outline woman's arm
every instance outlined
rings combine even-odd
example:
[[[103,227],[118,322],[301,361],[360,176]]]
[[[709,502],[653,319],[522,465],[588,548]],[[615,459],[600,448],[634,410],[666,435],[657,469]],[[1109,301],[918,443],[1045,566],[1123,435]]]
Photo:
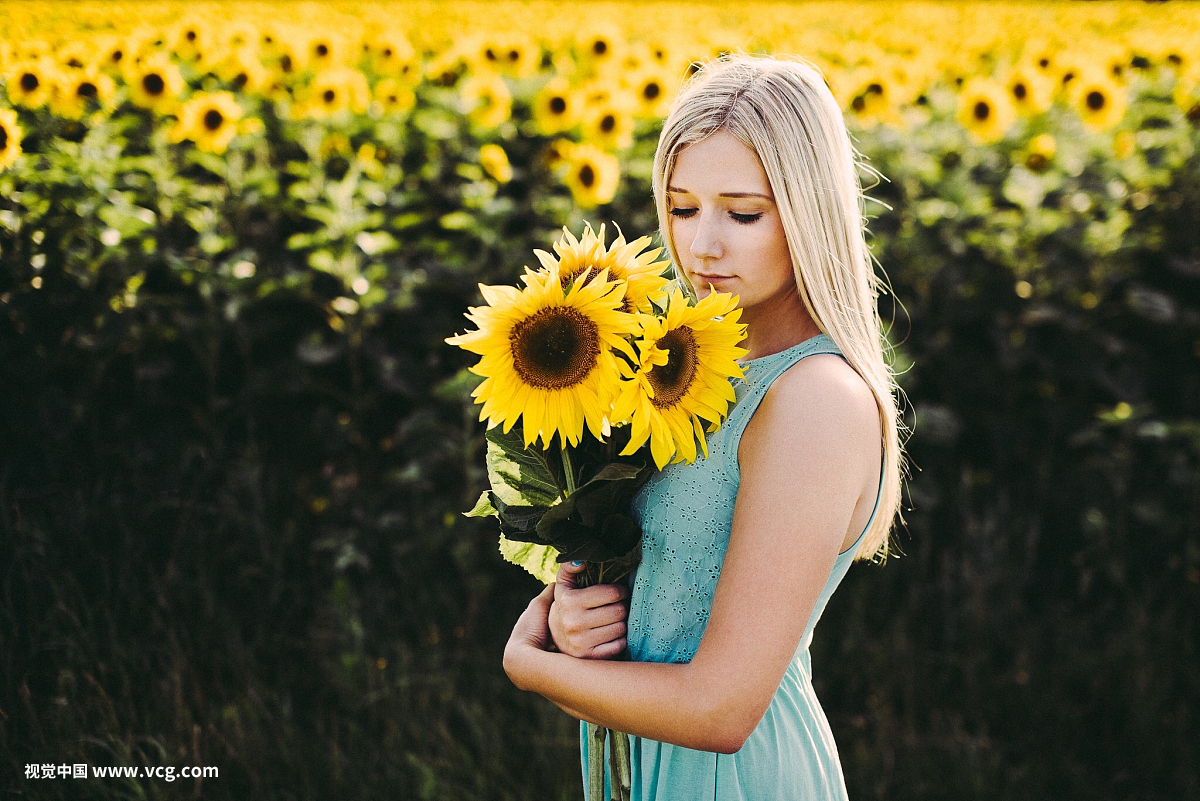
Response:
[[[505,653],[505,669],[518,687],[540,693],[577,717],[632,734],[692,748],[727,753],[737,751],[761,719],[776,692],[847,533],[856,506],[864,500],[864,485],[875,487],[879,463],[880,426],[876,406],[868,388],[846,363],[837,357],[813,356],[797,364],[774,382],[743,436],[740,454],[741,480],[730,539],[706,629],[692,662],[684,664],[583,660],[544,650],[549,640],[546,621],[553,587],[534,600],[518,622]]]

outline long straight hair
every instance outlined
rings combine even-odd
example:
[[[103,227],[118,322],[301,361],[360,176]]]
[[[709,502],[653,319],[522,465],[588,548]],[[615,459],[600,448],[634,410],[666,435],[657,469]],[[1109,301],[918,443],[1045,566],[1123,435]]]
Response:
[[[818,69],[802,59],[759,57],[737,54],[703,64],[680,90],[666,119],[655,155],[653,189],[661,232],[681,281],[695,293],[682,272],[671,230],[666,190],[681,149],[721,131],[731,134],[756,153],[765,169],[782,221],[800,297],[818,327],[834,341],[850,365],[870,385],[882,422],[883,475],[877,513],[854,557],[883,561],[889,553],[889,535],[901,505],[902,473],[906,470],[901,431],[906,431],[898,409],[899,388],[884,352],[890,349],[878,315],[877,300],[881,287],[865,238],[864,196],[856,169],[858,162],[840,109]]]

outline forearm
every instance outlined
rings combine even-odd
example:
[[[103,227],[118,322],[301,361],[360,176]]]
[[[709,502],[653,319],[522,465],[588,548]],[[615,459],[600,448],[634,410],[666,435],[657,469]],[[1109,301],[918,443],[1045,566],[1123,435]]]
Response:
[[[710,711],[719,707],[712,694],[712,686],[689,664],[658,663],[579,659],[563,654],[527,648],[506,655],[505,667],[521,689],[537,692],[579,719],[638,736],[700,750],[728,752],[741,745],[737,735]]]

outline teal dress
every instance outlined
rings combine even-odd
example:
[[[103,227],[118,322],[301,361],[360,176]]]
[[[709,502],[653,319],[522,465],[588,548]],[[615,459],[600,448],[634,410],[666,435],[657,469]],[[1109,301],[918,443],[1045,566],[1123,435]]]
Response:
[[[739,483],[738,446],[743,431],[774,380],[803,357],[821,353],[842,354],[828,335],[820,334],[781,352],[744,362],[746,381],[733,379],[737,400],[725,424],[708,438],[709,458],[669,466],[652,477],[633,500],[633,514],[643,529],[642,560],[632,580],[627,640],[632,661],[687,663],[693,658],[704,633],[728,541]],[[738,753],[724,754],[691,749],[635,736],[630,736],[632,795],[634,801],[779,801],[785,799],[846,799],[846,791],[835,742],[811,682],[810,644],[814,628],[829,599],[847,571],[863,535],[852,547],[838,556],[779,687],[763,718]],[[585,796],[587,774],[586,725],[581,721],[580,743]],[[612,797],[606,768],[604,801]]]

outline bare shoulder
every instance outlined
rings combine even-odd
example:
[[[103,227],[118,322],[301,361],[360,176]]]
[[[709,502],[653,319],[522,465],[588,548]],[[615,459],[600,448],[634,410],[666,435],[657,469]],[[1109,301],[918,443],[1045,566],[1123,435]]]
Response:
[[[843,358],[834,354],[815,354],[802,359],[779,376],[768,391],[759,410],[766,429],[777,429],[770,436],[803,434],[807,438],[823,432],[842,440],[869,443],[879,443],[881,432],[878,404],[868,384]]]

